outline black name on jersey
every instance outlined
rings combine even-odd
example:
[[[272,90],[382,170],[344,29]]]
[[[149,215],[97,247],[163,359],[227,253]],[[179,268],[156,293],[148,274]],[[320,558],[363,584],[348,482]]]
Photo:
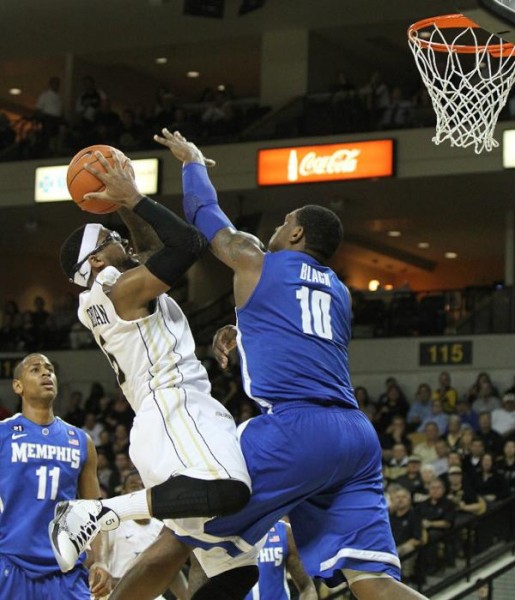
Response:
[[[306,263],[302,263],[300,275],[300,279],[305,281],[317,283],[331,287],[330,277],[329,277],[328,273],[323,272],[315,269]]]
[[[86,310],[91,322],[93,328],[100,324],[109,324],[110,322],[106,310],[104,306],[100,304],[94,304]]]

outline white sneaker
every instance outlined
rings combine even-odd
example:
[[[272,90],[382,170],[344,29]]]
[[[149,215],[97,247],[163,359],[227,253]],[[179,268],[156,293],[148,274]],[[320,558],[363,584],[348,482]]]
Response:
[[[85,551],[86,547],[96,536],[100,530],[108,531],[117,528],[120,522],[119,518],[114,511],[105,507],[97,500],[60,501],[56,506],[54,518],[49,525],[49,532],[50,542],[56,559],[61,570],[67,572],[73,569],[81,553]]]

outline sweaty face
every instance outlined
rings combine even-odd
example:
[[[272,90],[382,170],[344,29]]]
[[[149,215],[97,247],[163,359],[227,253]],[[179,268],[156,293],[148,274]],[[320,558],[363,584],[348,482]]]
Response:
[[[24,400],[40,402],[44,404],[50,404],[55,398],[57,394],[57,382],[54,367],[47,357],[41,354],[32,354],[25,358],[17,375],[13,381],[13,388],[16,394],[22,396]]]
[[[270,239],[268,245],[268,251],[275,252],[289,247],[289,240],[294,228],[298,226],[296,218],[295,211],[286,215],[284,223],[276,228],[274,233]]]
[[[105,261],[107,266],[113,266],[123,272],[140,265],[136,255],[134,255],[132,249],[128,244],[127,240],[122,240],[122,242],[118,242],[113,240],[98,252],[98,257]],[[99,235],[98,241],[98,245],[105,241],[112,232],[107,229],[102,229]]]

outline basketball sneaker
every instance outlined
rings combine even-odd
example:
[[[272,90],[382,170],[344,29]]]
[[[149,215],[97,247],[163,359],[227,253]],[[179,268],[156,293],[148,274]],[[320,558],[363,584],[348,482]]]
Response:
[[[107,531],[115,529],[119,526],[120,520],[114,511],[103,506],[99,500],[76,500],[74,501],[63,501],[56,504],[54,518],[49,525],[49,536],[54,555],[61,570],[67,572],[73,569],[79,556],[96,536],[100,530]]]

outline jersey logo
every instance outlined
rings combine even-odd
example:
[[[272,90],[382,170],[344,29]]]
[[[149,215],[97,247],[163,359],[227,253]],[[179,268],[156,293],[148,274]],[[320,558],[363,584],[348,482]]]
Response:
[[[12,439],[15,440],[19,438],[25,437],[29,434],[23,433],[21,434],[12,434]]]

